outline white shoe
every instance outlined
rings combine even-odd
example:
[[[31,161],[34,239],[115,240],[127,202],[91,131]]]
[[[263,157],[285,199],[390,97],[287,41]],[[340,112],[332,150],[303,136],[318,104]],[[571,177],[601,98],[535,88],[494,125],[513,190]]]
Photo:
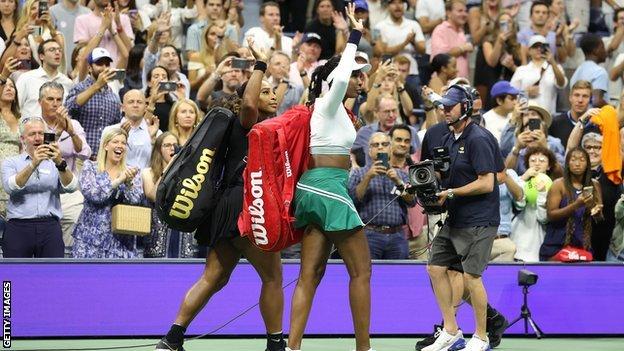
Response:
[[[422,351],[438,351],[457,350],[464,349],[465,341],[461,330],[458,330],[456,334],[454,335],[449,334],[444,328],[442,330],[434,343],[422,349]]]
[[[491,350],[489,346],[489,342],[486,337],[486,340],[483,340],[476,335],[473,335],[466,345],[465,349],[463,350],[468,351],[487,351]]]

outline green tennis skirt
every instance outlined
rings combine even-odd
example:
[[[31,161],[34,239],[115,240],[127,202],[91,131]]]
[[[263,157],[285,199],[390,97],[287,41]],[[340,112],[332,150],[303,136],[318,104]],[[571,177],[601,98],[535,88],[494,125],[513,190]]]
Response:
[[[303,227],[309,224],[316,224],[325,232],[350,230],[361,227],[364,225],[347,190],[349,171],[338,168],[314,168],[303,174],[296,187],[295,204],[296,227]]]

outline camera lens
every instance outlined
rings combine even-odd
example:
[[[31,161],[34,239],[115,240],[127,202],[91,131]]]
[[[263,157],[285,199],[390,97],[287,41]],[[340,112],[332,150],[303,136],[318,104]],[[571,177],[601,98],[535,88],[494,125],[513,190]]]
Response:
[[[415,175],[418,183],[425,183],[429,181],[431,175],[428,169],[424,168],[422,168],[417,170]]]

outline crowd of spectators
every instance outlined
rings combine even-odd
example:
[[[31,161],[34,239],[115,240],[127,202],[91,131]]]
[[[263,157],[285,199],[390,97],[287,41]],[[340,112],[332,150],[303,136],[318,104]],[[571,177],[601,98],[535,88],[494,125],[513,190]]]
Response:
[[[139,257],[197,257],[206,254],[190,234],[172,230],[152,212],[152,233],[144,237],[116,234],[111,230],[111,208],[121,203],[153,207],[160,178],[176,149],[184,145],[209,109],[237,95],[250,77],[254,59],[247,43],[271,53],[265,79],[275,92],[278,115],[295,105],[306,103],[310,79],[316,67],[344,49],[349,31],[342,0],[167,0],[0,0],[0,157],[1,165],[0,210],[4,257],[134,258]],[[594,261],[624,261],[624,195],[621,176],[624,139],[624,2],[614,0],[354,0],[356,14],[365,27],[355,60],[371,66],[358,97],[344,101],[362,123],[352,150],[352,169],[348,187],[364,223],[371,221],[365,230],[373,259],[425,259],[427,247],[444,215],[425,216],[416,198],[407,194],[386,207],[397,187],[409,183],[408,167],[420,161],[423,132],[443,122],[444,112],[435,101],[450,85],[465,84],[475,100],[475,122],[489,130],[498,142],[507,169],[499,174],[501,223],[490,259],[497,261],[554,261],[562,248],[571,246],[592,252]],[[251,17],[245,7],[256,5],[260,12]],[[288,250],[288,257],[296,257],[297,250]]]

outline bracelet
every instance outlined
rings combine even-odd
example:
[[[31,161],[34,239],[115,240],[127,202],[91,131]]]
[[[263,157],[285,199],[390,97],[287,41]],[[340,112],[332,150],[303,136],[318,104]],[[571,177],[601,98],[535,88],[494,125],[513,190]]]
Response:
[[[401,93],[405,91],[406,89],[403,87],[398,87],[397,90],[398,93]]]
[[[267,69],[267,65],[265,62],[261,61],[256,61],[255,65],[254,66],[254,71],[257,70],[259,70],[265,73]]]
[[[372,87],[376,89],[380,88],[381,87],[381,83],[374,83]]]
[[[517,157],[518,155],[519,157],[520,150],[516,147],[514,146],[512,149],[512,154]]]
[[[299,73],[300,75],[300,77],[305,77],[307,75],[307,71],[303,70],[305,71]]]
[[[429,107],[425,106],[424,109],[425,112],[429,112],[433,110],[435,108],[432,106]]]

